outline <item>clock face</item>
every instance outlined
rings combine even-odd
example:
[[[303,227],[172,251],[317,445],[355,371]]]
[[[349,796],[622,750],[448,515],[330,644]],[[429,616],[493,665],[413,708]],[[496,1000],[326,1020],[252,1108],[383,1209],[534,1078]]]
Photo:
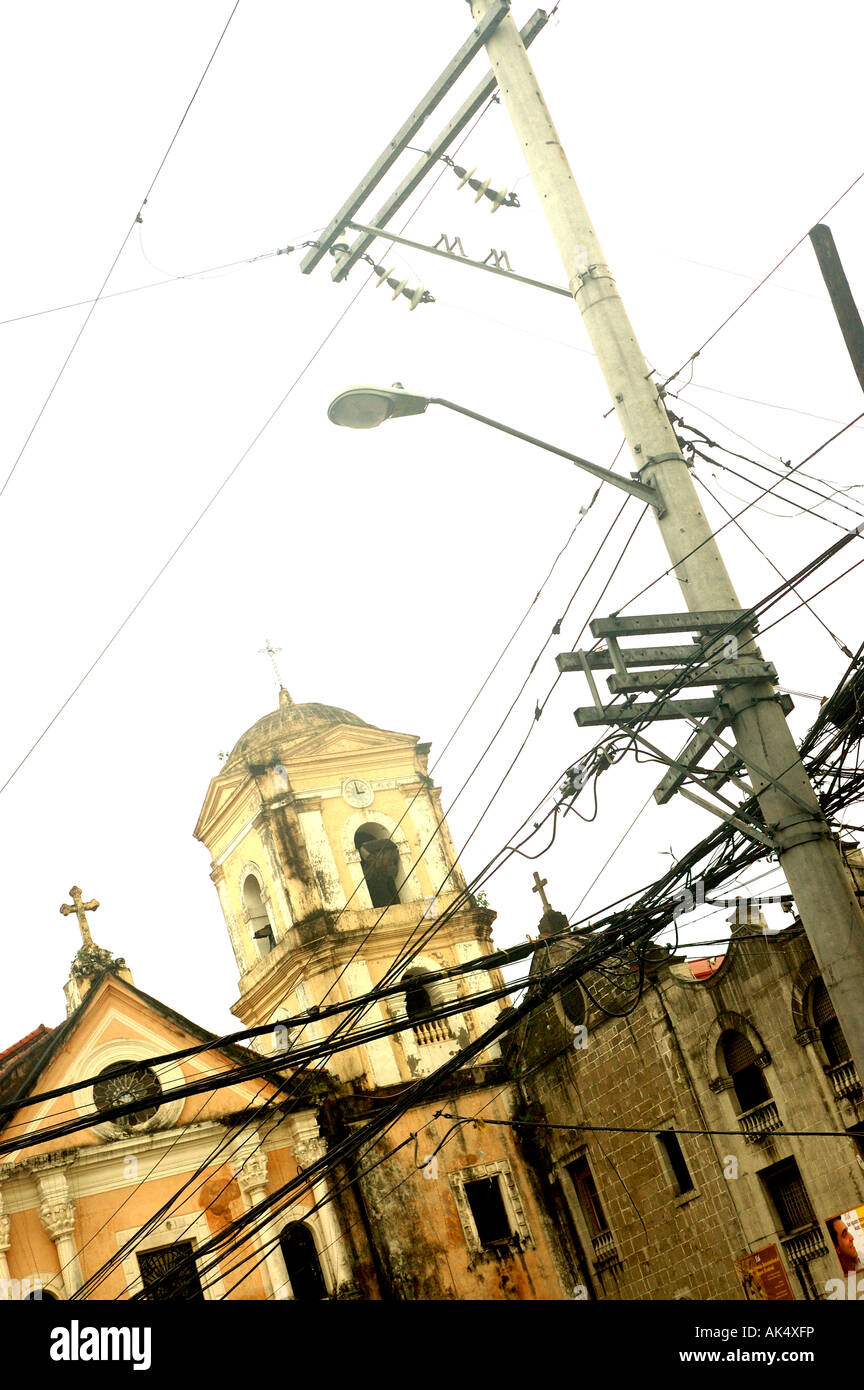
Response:
[[[362,808],[370,805],[374,796],[372,788],[368,782],[361,778],[351,776],[342,783],[342,796],[349,805],[356,808]]]

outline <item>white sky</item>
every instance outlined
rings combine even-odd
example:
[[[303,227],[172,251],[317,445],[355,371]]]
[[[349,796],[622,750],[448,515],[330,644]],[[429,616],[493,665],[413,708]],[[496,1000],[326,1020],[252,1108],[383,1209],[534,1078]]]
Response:
[[[369,284],[140,610],[0,798],[5,893],[2,1047],[37,1024],[58,1022],[77,930],[57,912],[73,882],[102,903],[92,925],[97,942],[127,957],[138,985],[215,1030],[231,1028],[236,973],[204,850],[190,835],[219,754],[277,700],[271,669],[257,650],[272,639],[294,698],[340,704],[379,726],[419,734],[439,754],[593,493],[593,482],[561,461],[440,410],[363,434],[337,430],[325,419],[328,400],[348,383],[396,381],[461,403],[609,465],[621,438],[577,311],[568,300],[395,248],[385,262],[428,286],[437,302],[414,311]],[[864,168],[860,136],[861,11],[847,4],[760,3],[714,6],[610,0],[598,12],[567,0],[531,50],[534,65],[648,360],[665,376],[678,367]],[[367,271],[334,286],[326,265],[304,278],[297,253],[108,300],[98,305],[1,501],[5,694],[0,783],[13,771],[340,317]],[[111,292],[267,253],[312,236],[333,214],[471,29],[466,5],[340,0],[314,7],[243,0],[107,290]],[[145,9],[45,3],[6,10],[0,62],[5,207],[0,318],[7,320],[95,295],[135,214],[229,13],[230,4],[153,0]],[[700,356],[680,409],[713,436],[763,460],[800,459],[863,405],[808,242]],[[505,247],[515,270],[560,284],[564,277],[503,106],[491,109],[458,158],[520,195],[522,210],[488,213],[446,168],[405,233],[421,242],[459,233],[469,256]],[[497,727],[621,501],[605,487],[476,708],[435,773],[449,805]],[[577,729],[571,711],[590,700],[581,677],[561,679],[525,749],[463,856],[469,877],[493,855],[595,734]],[[590,827],[568,815],[540,866],[554,905],[571,913],[662,773],[629,760],[599,780],[600,814]],[[0,475],[11,468],[87,312],[76,308],[0,325],[3,400]],[[556,676],[554,653],[572,647],[639,512],[633,502],[529,680],[515,711],[449,817],[457,845],[470,834]],[[692,805],[651,805],[584,902],[587,912],[654,878],[713,823]],[[763,648],[792,690],[829,694],[846,662],[815,619],[801,611],[765,637]],[[842,533],[773,499],[746,514],[746,530],[787,575]],[[533,864],[515,858],[487,887],[502,946],[536,930]],[[656,528],[648,515],[597,612],[610,614],[667,565]],[[864,305],[863,181],[828,217],[858,301]],[[729,530],[721,542],[743,602],[755,602],[779,581],[746,538]],[[816,601],[821,616],[854,649],[861,638],[858,571]],[[860,426],[807,466],[812,475],[860,488]],[[417,139],[425,145],[482,75],[482,57]],[[743,481],[699,469],[726,504],[755,494]],[[684,605],[668,579],[634,611],[672,611]],[[807,594],[857,559],[858,542],[806,589]],[[798,698],[792,726],[803,734],[818,706]],[[691,940],[719,935],[723,913],[691,930]],[[666,727],[663,744],[674,752],[685,733]],[[750,463],[730,464],[769,483]]]

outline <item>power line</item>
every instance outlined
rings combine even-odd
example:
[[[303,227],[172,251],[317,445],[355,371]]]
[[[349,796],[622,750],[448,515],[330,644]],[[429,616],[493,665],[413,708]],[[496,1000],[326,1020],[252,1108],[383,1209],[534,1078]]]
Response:
[[[516,1129],[525,1128],[544,1130],[580,1131],[598,1133],[614,1133],[648,1135],[668,1133],[697,1136],[743,1137],[741,1129],[729,1130],[680,1128],[666,1124],[650,1127],[596,1125],[581,1123],[571,1125],[525,1120],[506,1120],[484,1119],[483,1125],[505,1126]],[[805,1131],[789,1130],[784,1127],[781,1134],[788,1137],[835,1137],[850,1140],[849,1131]],[[459,1118],[445,1111],[441,1118]]]
[[[113,259],[98,291],[40,409],[0,489],[0,497],[2,497],[24,454],[87,327],[105,288],[137,224],[182,128],[220,47],[241,0],[235,0],[233,7],[174,133],[132,221]]]
[[[705,349],[745,306],[761,288],[806,240],[809,234],[809,228],[754,287],[749,292],[745,297],[726,317],[721,323],[665,382],[663,386],[668,386],[690,363],[695,361]],[[863,170],[820,216],[815,219],[816,223],[822,222],[830,213],[864,177]]]
[[[368,1140],[372,1142],[399,1117],[415,1107],[427,1096],[435,1092],[443,1080],[485,1050],[490,1044],[535,1010],[562,987],[585,973],[598,957],[602,960],[608,952],[620,949],[623,942],[651,932],[653,925],[650,919],[622,926],[611,940],[589,940],[576,958],[539,979],[530,999],[515,1007],[512,1013],[498,1019],[486,1031],[428,1077],[416,1082],[377,1116],[369,1120],[356,1135],[336,1146],[331,1153],[309,1167],[303,1175],[283,1185],[225,1228],[196,1251],[196,1258],[214,1254],[236,1236],[289,1197],[304,1180],[309,1181],[326,1166],[325,1159],[330,1158],[331,1164],[340,1161],[348,1145],[356,1146]]]
[[[714,494],[704,481],[694,474],[701,485],[716,504],[730,520],[734,521],[737,528],[753,546],[779,577],[788,583],[785,576],[779,568],[770,558],[758,543],[749,531],[745,529]],[[851,657],[852,653],[848,647],[831,629],[828,625],[812,607],[809,601],[803,599],[795,587],[790,585],[790,591],[798,597],[814,618],[827,633],[839,648],[847,657]]]
[[[746,403],[814,419],[824,423],[840,424],[844,422],[836,417],[828,417],[788,405],[763,401],[758,399],[734,393],[715,387],[695,382],[690,382],[689,389],[706,391]],[[707,416],[708,412],[694,402],[688,402]]]
[[[864,418],[864,411],[861,411],[841,428],[825,440],[789,470],[788,477],[797,471]],[[617,608],[616,613],[622,612],[674,571],[676,565],[670,565]],[[675,564],[680,565],[697,553],[704,545],[721,534],[733,521],[729,519],[711,531],[710,535],[683,556]],[[744,506],[735,515],[735,520],[754,507],[760,499],[772,493],[778,484],[774,483],[761,489],[758,496]]]
[[[683,418],[670,412],[670,419],[688,431],[699,436],[706,446],[721,450],[725,454],[737,458],[772,475],[782,481],[789,480],[792,485],[805,491],[825,502],[830,502],[858,516],[864,516],[863,510],[850,504],[854,499],[835,501],[837,494],[841,492],[846,493],[850,488],[843,485],[833,485],[828,481],[816,477],[799,469],[793,475],[782,473],[757,460],[733,450],[708,437],[702,430],[685,422]],[[822,483],[832,490],[827,494],[801,481],[802,477],[810,482]],[[715,416],[709,415],[707,417],[728,430],[729,426]],[[693,448],[693,441],[683,441],[687,449]],[[790,464],[781,458],[774,460],[783,463],[788,470]],[[791,505],[798,507],[800,505],[787,498],[782,498]],[[775,458],[764,450],[759,450],[769,457]],[[747,443],[753,443],[739,435]],[[752,445],[758,449],[759,445]]]
[[[282,1189],[279,1193],[271,1194],[265,1203],[259,1204],[259,1207],[255,1209],[255,1212],[247,1213],[247,1217],[242,1220],[241,1229],[245,1229],[250,1224],[252,1224],[252,1218],[256,1216],[255,1224],[257,1225],[263,1208],[264,1212],[270,1211],[275,1204],[281,1199],[279,1198],[286,1199],[286,1189]],[[632,910],[626,910],[621,913],[617,914],[618,921],[626,923],[628,926],[632,926],[634,922],[634,914]],[[579,964],[587,969],[593,964],[596,965],[600,965],[605,957],[605,955],[601,955],[598,959],[595,952],[591,954],[595,957],[593,960],[589,961],[584,957],[581,958]],[[625,944],[625,933],[621,933],[612,939],[611,948],[613,952],[624,944]],[[649,936],[652,931],[656,932],[657,927],[656,918],[652,929],[649,922]],[[512,1026],[516,1019],[511,1017],[509,1021],[509,1026]],[[657,908],[653,909],[648,908],[649,914],[653,912],[656,913]],[[637,909],[640,918],[644,913],[644,909],[640,911]],[[545,999],[537,1001],[535,997],[535,1003],[545,1002]],[[501,1020],[499,1020],[495,1027],[500,1027]],[[580,977],[584,971],[580,969],[579,973]],[[411,1108],[411,1103],[410,1100],[407,1108]],[[484,1036],[484,1038],[488,1039],[488,1032]],[[546,990],[544,989],[542,994],[546,995]],[[373,1136],[371,1142],[374,1142],[375,1136]],[[196,1252],[196,1259],[197,1257],[200,1252]],[[291,1183],[288,1187],[293,1187]],[[583,936],[583,942],[585,939],[584,934]],[[610,935],[607,931],[607,937]],[[438,1073],[436,1075],[440,1074],[440,1068]],[[547,986],[548,984],[548,976],[547,978]],[[595,942],[598,939],[594,938]],[[258,1213],[257,1218],[255,1213]]]
[[[264,434],[338,328],[369,281],[371,274],[359,287],[290,384],[288,388],[192,523],[142,592],[132,607],[87,668],[55,713],[0,787],[0,796],[4,792],[59,718],[120,635],[181,550],[207,515],[255,446]]]
[[[255,1118],[257,1121],[260,1117],[261,1116],[256,1114]],[[487,960],[485,963],[488,964],[490,964],[493,963]],[[523,950],[525,949],[523,948],[522,948]],[[281,1115],[280,1118],[281,1120]],[[170,1202],[169,1205],[170,1207]]]
[[[287,255],[296,250],[297,246],[287,246],[230,262],[204,268],[198,270],[170,275],[161,280],[106,293],[99,293],[96,297],[66,303],[35,311],[24,313],[0,320],[1,327],[79,307],[83,307],[101,302],[184,281],[196,280],[205,276],[253,264],[282,255]]]
[[[405,225],[406,227],[409,221],[415,216],[417,211],[418,211],[420,206],[422,206],[426,199],[431,193],[436,185],[438,181],[438,179],[436,179],[431,186],[424,195],[417,207],[417,209],[416,207],[412,213],[411,213],[406,221]],[[480,113],[469,131],[464,138],[465,139],[467,139],[473,130],[485,114],[486,112],[490,107],[491,103],[487,103],[483,110]],[[369,281],[370,277],[372,276],[369,276],[360,287],[360,288],[357,293],[352,299],[347,307],[350,308],[351,306],[355,301],[357,297],[362,290]],[[346,965],[345,965],[337,978],[337,980],[342,977],[346,968],[347,968],[347,964],[351,962],[346,962]],[[437,831],[440,826],[440,822],[439,821],[439,825],[433,833],[433,838],[435,833],[437,833]],[[334,981],[330,988],[330,989],[334,988],[337,981]],[[443,173],[444,171],[443,166],[441,172],[439,175],[439,180]],[[344,317],[344,313],[337,322],[341,321],[341,317]],[[0,787],[0,791],[4,790]],[[368,934],[367,932],[367,940],[368,938],[369,932]],[[328,993],[331,991],[329,990],[326,992]],[[354,954],[355,956],[356,954],[356,950]],[[335,326],[334,324],[334,330],[335,328],[336,324]],[[308,366],[310,364],[307,364],[307,368]],[[448,874],[447,878],[448,876],[449,878],[449,872]],[[331,334],[333,330],[331,330]],[[321,346],[323,347],[323,343]],[[462,143],[464,143],[464,140],[463,141]],[[346,311],[344,312],[347,312],[347,308]],[[330,336],[329,334],[328,337]],[[320,352],[320,347],[319,350]],[[352,958],[353,960],[353,955]]]
[[[757,613],[777,602],[784,593],[790,591],[797,594],[795,584],[800,576],[807,575],[813,572],[853,539],[857,533],[847,534],[845,537],[804,568],[793,580],[785,580],[782,586],[750,610],[745,610],[744,616],[733,624],[728,625],[730,629],[742,626],[746,620],[748,625]],[[584,893],[571,918],[578,912],[587,895],[619,850],[650,803],[653,796],[653,791],[648,797],[605,861],[595,878]],[[654,702],[655,707],[672,694],[683,684],[686,674],[686,670],[697,663],[698,659],[694,657],[681,672],[676,673],[676,680],[670,684]],[[863,557],[841,575],[830,581],[822,588],[826,588],[837,582],[864,561]],[[763,634],[778,623],[788,617],[788,612],[766,628],[762,629]],[[650,711],[646,711],[645,719],[641,720],[642,726],[650,720]],[[810,606],[807,600],[802,599],[798,606]],[[717,657],[715,663],[723,658]]]
[[[846,537],[842,542],[838,542],[838,546],[834,546],[836,547],[831,549],[833,550],[838,549],[852,537]],[[770,595],[770,599],[775,599],[775,595]],[[725,877],[729,877],[727,873]],[[808,569],[812,569],[809,566]]]

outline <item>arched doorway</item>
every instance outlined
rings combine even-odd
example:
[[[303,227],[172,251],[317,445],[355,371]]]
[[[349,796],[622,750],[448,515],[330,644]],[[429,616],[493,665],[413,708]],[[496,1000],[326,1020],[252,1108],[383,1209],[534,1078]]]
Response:
[[[286,1226],[280,1237],[280,1246],[295,1299],[302,1301],[320,1301],[328,1296],[312,1233],[303,1222],[294,1222]]]

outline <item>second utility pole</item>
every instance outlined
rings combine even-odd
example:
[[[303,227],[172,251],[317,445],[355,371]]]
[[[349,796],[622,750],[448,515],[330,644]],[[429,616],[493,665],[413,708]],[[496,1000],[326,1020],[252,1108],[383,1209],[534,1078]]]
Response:
[[[508,14],[486,42],[488,56],[559,251],[571,291],[579,307],[639,474],[659,489],[666,509],[657,520],[689,612],[741,608],[657,387],[633,331],[512,17]],[[864,918],[838,843],[823,814],[771,682],[729,685],[724,691],[738,750],[748,770],[760,807],[860,1077],[864,1077]],[[475,21],[479,24],[494,0],[469,0]],[[739,640],[744,652],[756,654],[751,635],[744,633]]]

